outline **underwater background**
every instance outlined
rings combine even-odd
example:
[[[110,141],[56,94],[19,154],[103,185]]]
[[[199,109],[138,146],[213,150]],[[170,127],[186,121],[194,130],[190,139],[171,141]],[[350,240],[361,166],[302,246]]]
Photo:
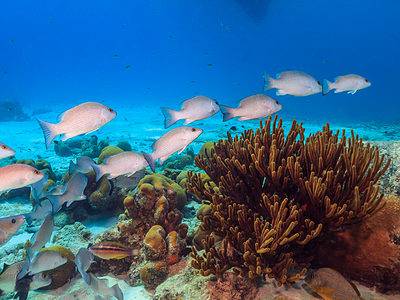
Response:
[[[366,216],[373,215],[377,218],[337,237],[324,238],[337,245],[352,236],[358,236],[356,243],[363,261],[354,261],[339,250],[338,261],[347,261],[348,274],[333,261],[320,259],[306,267],[322,277],[321,281],[282,287],[273,282],[239,280],[231,274],[221,280],[215,270],[210,275],[204,266],[192,266],[189,260],[194,258],[200,265],[202,260],[191,253],[211,231],[198,235],[213,199],[204,195],[205,186],[201,186],[202,179],[190,177],[188,171],[207,173],[211,178],[208,184],[222,174],[207,168],[217,161],[200,162],[195,155],[210,153],[215,141],[259,127],[259,120],[222,122],[221,113],[192,124],[204,131],[182,154],[174,155],[154,173],[147,169],[126,180],[96,180],[90,176],[85,193],[87,199],[54,216],[55,230],[47,246],[60,245],[70,258],[68,278],[52,279],[56,286],[29,290],[28,299],[94,299],[95,295],[107,299],[121,299],[108,290],[91,292],[75,269],[74,259],[79,249],[111,241],[115,251],[139,251],[119,259],[96,259],[90,270],[99,277],[108,278],[110,287],[118,283],[125,299],[333,299],[399,299],[400,295],[400,204],[400,142],[400,107],[397,94],[400,46],[400,2],[393,0],[357,0],[317,1],[295,0],[145,1],[53,1],[5,0],[0,3],[0,140],[16,151],[15,157],[2,160],[0,165],[5,166],[16,162],[29,164],[48,174],[53,186],[65,184],[71,177],[70,162],[87,155],[99,163],[121,151],[150,152],[153,143],[167,132],[160,107],[179,109],[183,101],[197,95],[205,95],[225,105],[235,107],[242,98],[263,92],[282,103],[282,109],[277,114],[287,135],[294,119],[303,124],[306,134],[319,132],[327,122],[334,129],[354,130],[366,142],[378,147],[385,160],[374,166],[383,172],[372,178],[361,176],[358,183],[365,182]],[[46,149],[42,132],[36,118],[54,123],[62,112],[85,101],[97,101],[117,111],[116,119],[95,132],[63,142],[58,141]],[[341,93],[317,94],[304,97],[276,96],[274,90],[265,90],[264,75],[274,75],[287,70],[298,70],[310,74],[321,82],[325,79],[333,81],[336,76],[353,73],[362,75],[372,83],[370,87],[353,94]],[[36,220],[33,225],[24,224],[9,241],[0,246],[0,265],[25,260],[27,243],[42,224]],[[0,217],[30,213],[33,207],[29,189],[19,189],[0,195]],[[377,204],[381,199],[376,195],[368,203],[373,180],[389,203],[385,211]],[[15,293],[3,291],[5,285],[4,268],[0,276],[0,299],[11,299]],[[378,242],[364,236],[379,223],[386,223],[373,234],[381,238]],[[312,257],[326,257],[333,245],[327,244]],[[317,271],[328,267],[340,272],[320,275]],[[165,212],[159,198],[167,199]],[[377,259],[369,263],[366,253]],[[353,221],[338,228],[344,231]],[[277,282],[288,284],[281,278]]]

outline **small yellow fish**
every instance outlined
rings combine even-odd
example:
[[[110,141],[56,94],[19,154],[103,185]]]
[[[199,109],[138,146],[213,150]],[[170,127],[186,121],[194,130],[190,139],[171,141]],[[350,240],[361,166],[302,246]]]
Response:
[[[90,247],[89,250],[92,254],[98,257],[106,260],[115,259],[123,259],[130,256],[135,255],[136,250],[133,250],[117,242],[110,242],[104,241],[106,242],[101,242]]]

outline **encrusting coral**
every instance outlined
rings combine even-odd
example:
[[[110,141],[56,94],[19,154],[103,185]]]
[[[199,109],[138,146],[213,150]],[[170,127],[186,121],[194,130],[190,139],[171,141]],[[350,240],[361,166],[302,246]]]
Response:
[[[209,233],[203,241],[204,254],[193,248],[192,255],[192,265],[204,275],[214,274],[220,276],[231,268],[238,274],[251,278],[269,277],[274,278],[281,284],[294,282],[304,276],[306,268],[313,258],[313,249],[319,239],[347,225],[361,221],[383,207],[384,201],[376,183],[389,166],[379,154],[378,149],[365,143],[352,132],[350,137],[332,132],[327,124],[322,130],[305,138],[303,126],[294,121],[286,137],[280,120],[269,118],[258,130],[246,130],[240,137],[232,137],[228,132],[228,139],[217,142],[211,151],[196,157],[196,165],[206,172],[212,181],[205,181],[200,174],[189,173],[187,188],[199,198],[207,200],[211,203],[211,212],[202,216],[201,230]],[[216,242],[215,236],[222,240]]]

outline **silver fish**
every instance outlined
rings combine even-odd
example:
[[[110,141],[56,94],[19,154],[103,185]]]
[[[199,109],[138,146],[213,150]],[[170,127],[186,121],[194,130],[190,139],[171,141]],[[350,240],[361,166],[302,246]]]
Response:
[[[31,184],[31,193],[30,195],[34,202],[35,203],[41,202],[40,201],[40,199],[44,198],[46,193],[44,191],[44,186],[47,184],[48,180],[48,174],[44,173],[43,175],[44,175],[42,179],[39,181],[35,183]]]
[[[99,179],[106,174],[108,179],[112,179],[120,176],[125,175],[129,177],[133,175],[137,172],[147,167],[148,163],[142,154],[131,151],[125,151],[109,157],[104,160],[102,164],[98,165],[94,164],[92,166],[96,174],[96,180],[100,180]]]
[[[282,105],[278,101],[273,99],[268,96],[260,94],[247,97],[242,100],[237,108],[232,108],[224,105],[220,105],[223,116],[223,120],[224,122],[233,118],[238,117],[240,121],[256,119],[266,117],[282,109]]]
[[[80,248],[75,258],[75,264],[77,267],[78,272],[80,273],[82,277],[86,284],[90,285],[90,280],[91,278],[87,272],[90,266],[94,259],[93,255],[89,250],[85,248]]]
[[[0,159],[2,159],[14,156],[15,155],[15,151],[11,148],[5,144],[1,142],[0,143]]]
[[[322,89],[320,82],[316,80],[310,75],[303,72],[297,71],[285,71],[277,75],[276,79],[266,76],[264,78],[266,82],[265,88],[266,90],[273,89],[277,89],[276,95],[308,96],[319,93],[321,93]]]
[[[24,223],[25,217],[24,215],[15,215],[17,216],[13,216],[0,218],[0,245],[3,244],[9,240],[11,236],[15,234],[22,225]]]
[[[36,220],[43,220],[47,215],[56,213],[55,212],[52,203],[47,199],[45,199],[40,202],[36,203],[34,207],[30,213],[25,214],[26,219],[29,225],[30,224]]]
[[[52,282],[52,280],[50,276],[46,275],[43,273],[38,273],[40,274],[36,274],[32,277],[32,281],[30,285],[30,290],[36,290],[47,286],[51,284]]]
[[[60,122],[55,124],[39,120],[38,121],[43,131],[45,140],[46,148],[48,148],[55,137],[62,134],[61,140],[64,141],[79,135],[86,134],[97,130],[104,125],[112,120],[116,117],[116,113],[113,109],[96,102],[85,102],[66,111],[60,116]]]
[[[89,172],[93,171],[93,165],[95,165],[95,162],[91,158],[86,156],[82,156],[77,159],[75,164],[73,161],[70,161],[69,170],[69,174],[73,174],[77,172],[79,172],[84,174],[91,173]]]
[[[90,277],[90,282],[89,287],[98,295],[105,297],[114,297],[119,300],[123,300],[124,298],[123,294],[118,284],[116,284],[111,287],[108,286],[108,280],[106,279],[102,279],[95,277],[93,274],[89,273],[88,274]]]
[[[29,165],[23,164],[14,164],[8,165],[0,168],[0,193],[23,187],[28,186],[37,182],[41,180],[44,176],[42,172]]]
[[[183,127],[178,127],[171,130],[165,134],[152,144],[153,153],[149,154],[144,153],[144,156],[150,167],[154,172],[155,168],[155,163],[159,158],[159,162],[162,166],[163,163],[168,157],[177,152],[179,154],[183,152],[189,144],[193,142],[203,132],[202,129],[191,127],[181,126]]]
[[[56,194],[48,195],[47,197],[52,204],[54,213],[58,212],[62,208],[65,203],[68,208],[74,201],[81,201],[86,199],[86,196],[84,195],[84,191],[87,185],[88,181],[87,177],[81,173],[76,173],[71,176],[64,189],[64,191],[60,194]]]
[[[323,93],[324,95],[328,94],[330,90],[335,90],[334,94],[335,93],[347,92],[349,94],[355,94],[359,90],[364,89],[371,86],[371,82],[367,79],[359,75],[353,74],[341,76],[336,77],[334,82],[331,82],[325,79],[323,82]]]
[[[3,268],[0,274],[0,290],[4,291],[5,293],[9,293],[14,292],[15,288],[15,285],[18,273],[20,272],[22,267],[23,261],[19,261],[21,262],[17,262],[10,265],[4,264]]]
[[[201,120],[212,116],[219,111],[219,107],[217,102],[207,97],[203,96],[196,96],[187,100],[182,103],[181,110],[178,111],[163,107],[161,109],[164,116],[164,125],[166,129],[171,126],[179,120],[185,120],[184,124],[186,125],[198,120]]]
[[[38,231],[35,233],[32,239],[32,245],[29,249],[33,252],[39,251],[42,247],[44,247],[48,241],[50,241],[51,236],[54,229],[54,221],[53,216],[52,214],[48,214],[44,220]]]
[[[60,266],[65,264],[67,262],[67,258],[61,256],[59,252],[48,250],[50,251],[45,251],[39,252],[35,255],[31,261],[28,274],[31,275],[37,274],[46,271],[54,269]]]

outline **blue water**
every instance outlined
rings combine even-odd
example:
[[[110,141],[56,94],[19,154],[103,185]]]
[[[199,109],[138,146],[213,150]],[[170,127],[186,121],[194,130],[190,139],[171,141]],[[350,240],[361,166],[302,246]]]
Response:
[[[372,83],[371,87],[354,95],[345,94],[296,98],[288,96],[278,98],[285,105],[281,114],[300,119],[336,122],[370,121],[387,123],[398,122],[400,110],[397,99],[400,40],[400,2],[393,0],[341,0],[333,1],[279,0],[163,1],[14,1],[4,0],[0,5],[0,99],[14,99],[29,107],[39,107],[62,103],[76,104],[84,100],[98,100],[111,105],[128,104],[133,106],[145,103],[157,110],[159,106],[177,106],[178,102],[197,94],[205,94],[227,104],[234,105],[243,97],[263,91],[263,73],[274,74],[289,69],[304,70],[319,79],[332,79],[337,75],[355,73],[367,77]]]

